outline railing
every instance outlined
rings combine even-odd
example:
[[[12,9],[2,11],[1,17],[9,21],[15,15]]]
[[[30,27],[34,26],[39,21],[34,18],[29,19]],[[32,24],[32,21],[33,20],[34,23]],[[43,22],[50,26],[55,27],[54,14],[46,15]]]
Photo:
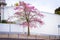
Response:
[[[7,32],[7,33],[18,32],[19,33],[19,32],[22,32],[23,33],[23,27],[20,26],[20,25],[17,24],[6,24],[6,23],[0,23],[0,32]],[[19,31],[20,30],[20,31]],[[22,31],[21,31],[22,30]]]
[[[39,33],[38,34],[31,33],[30,36],[27,36],[27,32],[26,31],[24,32],[24,28],[23,27],[20,27],[20,25],[17,24],[2,24],[0,23],[0,38],[25,38],[25,39],[49,39],[50,40],[50,39],[60,39],[60,36],[59,35],[39,34]],[[21,31],[18,31],[19,28]],[[15,30],[14,27],[15,27]],[[18,28],[16,29],[16,28]],[[18,32],[17,31],[18,31]]]

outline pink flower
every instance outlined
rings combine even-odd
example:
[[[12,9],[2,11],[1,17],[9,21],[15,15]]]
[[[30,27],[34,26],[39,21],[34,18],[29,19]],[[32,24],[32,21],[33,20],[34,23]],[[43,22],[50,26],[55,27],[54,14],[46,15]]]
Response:
[[[16,15],[18,15],[17,18],[19,18],[19,19],[21,23],[19,24],[22,25],[23,27],[28,27],[28,36],[29,36],[30,30],[29,30],[29,27],[33,27],[36,28],[38,26],[36,24],[39,23],[40,25],[43,25],[45,23],[41,19],[44,17],[44,15],[40,13],[40,11],[33,6],[30,6],[31,5],[24,2],[23,0],[22,2],[19,2],[19,4],[13,9],[16,10],[17,12],[15,12]],[[23,20],[20,20],[20,19],[23,19]],[[9,17],[8,19],[10,19]],[[15,16],[14,16],[15,17]],[[18,17],[19,16],[19,17]],[[11,17],[12,18],[12,17]],[[22,22],[21,21],[22,21]]]
[[[40,23],[42,26],[45,23],[41,20],[41,17],[44,17],[44,15],[40,13],[40,11],[33,6],[30,6],[31,5],[24,2],[23,0],[22,2],[19,2],[19,6],[16,6],[15,10],[18,10],[19,11],[23,10],[24,13],[21,12],[17,12],[15,14],[20,16],[24,16],[24,17],[26,21],[22,23],[20,25],[26,26],[25,27],[29,25],[31,27],[33,26],[33,27],[36,27],[36,25],[33,22],[37,22]],[[34,16],[39,16],[40,18]],[[31,13],[31,12],[33,12]],[[32,14],[32,13],[34,13]],[[27,20],[29,20],[27,21]],[[28,23],[30,23],[28,24]],[[33,14],[34,14],[34,15]]]

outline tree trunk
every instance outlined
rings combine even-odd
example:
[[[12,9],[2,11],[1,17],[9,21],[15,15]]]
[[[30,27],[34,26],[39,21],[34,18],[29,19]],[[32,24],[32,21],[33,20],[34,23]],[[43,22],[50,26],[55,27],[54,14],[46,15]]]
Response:
[[[28,25],[28,37],[30,35],[30,31],[29,24]]]

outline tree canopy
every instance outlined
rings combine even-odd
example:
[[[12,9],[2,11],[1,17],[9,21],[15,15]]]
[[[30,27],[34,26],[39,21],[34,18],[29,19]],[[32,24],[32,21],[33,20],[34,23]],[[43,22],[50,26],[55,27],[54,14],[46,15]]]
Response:
[[[59,6],[56,10],[55,8],[55,14],[56,14],[60,15],[60,7]]]
[[[8,19],[15,17],[19,19],[17,20],[20,20],[20,23],[18,23],[24,27],[28,27],[28,37],[30,34],[30,27],[37,27],[38,25],[37,24],[43,25],[44,23],[42,20],[42,19],[44,16],[44,15],[40,13],[40,11],[33,6],[30,6],[32,5],[25,3],[24,1],[17,3],[16,2],[14,10],[17,11],[13,14],[16,15],[9,18]]]

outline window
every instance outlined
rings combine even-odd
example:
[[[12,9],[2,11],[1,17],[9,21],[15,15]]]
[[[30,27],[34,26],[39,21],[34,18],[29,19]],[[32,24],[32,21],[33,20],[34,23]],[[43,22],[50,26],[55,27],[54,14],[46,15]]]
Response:
[[[60,25],[58,25],[58,28],[60,28]]]

